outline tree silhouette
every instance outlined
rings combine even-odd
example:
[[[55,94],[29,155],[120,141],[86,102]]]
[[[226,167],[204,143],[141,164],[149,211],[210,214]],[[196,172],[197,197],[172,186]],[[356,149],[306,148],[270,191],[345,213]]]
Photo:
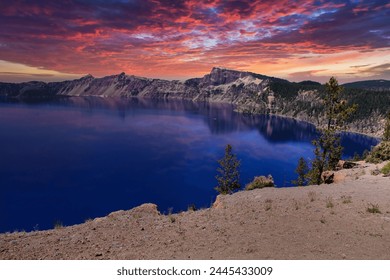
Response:
[[[292,183],[298,186],[303,186],[307,184],[307,180],[306,175],[307,174],[309,170],[306,160],[302,157],[298,160],[298,164],[294,172],[298,174],[298,176],[297,180],[292,181]]]
[[[235,190],[239,189],[241,186],[239,181],[240,177],[239,171],[240,163],[235,154],[232,153],[232,147],[229,143],[225,149],[225,154],[223,158],[218,161],[220,167],[217,168],[218,175],[216,177],[218,184],[215,188],[220,194],[231,194]]]
[[[342,148],[341,143],[340,130],[344,128],[345,123],[350,116],[356,111],[358,105],[347,106],[346,102],[341,99],[340,95],[343,89],[335,78],[331,77],[328,83],[325,84],[326,92],[324,100],[325,119],[323,124],[323,128],[318,130],[320,135],[313,143],[315,147],[314,153],[315,157],[311,164],[311,168],[307,175],[310,184],[321,184],[322,180],[321,176],[324,171],[329,170],[334,170],[342,156]]]

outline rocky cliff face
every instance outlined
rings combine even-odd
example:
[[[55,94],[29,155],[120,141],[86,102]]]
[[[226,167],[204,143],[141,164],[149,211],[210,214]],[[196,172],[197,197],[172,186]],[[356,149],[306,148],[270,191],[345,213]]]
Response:
[[[292,117],[319,125],[323,119],[322,100],[318,89],[320,85],[312,82],[300,83],[293,83],[280,79],[248,72],[244,72],[214,67],[210,73],[201,78],[195,78],[184,81],[172,81],[157,79],[151,79],[124,74],[126,73],[99,78],[88,75],[77,80],[47,83],[41,82],[29,82],[17,84],[7,83],[0,83],[0,96],[21,98],[30,97],[73,96],[124,97],[145,97],[158,99],[173,98],[187,99],[195,101],[221,102],[234,104],[239,112],[260,114],[265,113],[279,114]],[[383,114],[370,114],[362,123],[362,120],[351,122],[349,129],[370,134],[381,134],[381,124],[384,120]]]
[[[267,81],[259,79],[253,76],[255,74],[219,68],[213,68],[210,74],[208,74],[201,78],[190,79],[184,82],[145,78],[128,75],[124,73],[100,78],[95,78],[90,75],[85,76],[80,79],[69,81],[48,83],[38,82],[30,82],[17,84],[5,83],[0,83],[0,95],[12,97],[30,97],[46,95],[89,96],[114,97],[125,97],[134,96],[158,98],[165,98],[169,97],[180,98],[186,98],[196,100],[214,100],[229,102],[234,102],[238,99],[242,99],[242,95],[249,95],[263,90]]]

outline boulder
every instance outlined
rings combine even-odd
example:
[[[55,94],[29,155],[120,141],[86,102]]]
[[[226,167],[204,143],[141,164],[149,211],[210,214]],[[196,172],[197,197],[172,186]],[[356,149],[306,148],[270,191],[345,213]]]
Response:
[[[348,169],[354,168],[355,167],[359,165],[360,164],[350,161],[339,160],[339,161],[336,167],[337,170]]]
[[[377,168],[371,171],[371,175],[377,176],[377,175],[381,174],[381,171]]]
[[[322,181],[326,184],[330,184],[334,182],[334,178],[335,174],[333,171],[324,171],[321,175]]]

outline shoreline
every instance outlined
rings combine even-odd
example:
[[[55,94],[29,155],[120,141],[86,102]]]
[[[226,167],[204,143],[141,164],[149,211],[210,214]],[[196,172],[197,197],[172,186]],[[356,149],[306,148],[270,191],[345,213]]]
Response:
[[[87,96],[81,96],[61,95],[67,97],[98,97],[104,99],[112,99],[119,98],[134,99],[169,100],[184,100],[193,102],[197,103],[220,104],[224,104],[233,106],[233,111],[240,114],[245,115],[267,115],[286,118],[295,120],[300,122],[304,122],[313,125],[318,131],[319,127],[314,122],[307,120],[302,119],[295,117],[281,114],[277,113],[249,113],[236,110],[238,105],[231,101],[217,100],[193,100],[192,98],[182,97],[173,97],[165,96],[161,98],[152,97],[144,96],[136,96],[116,97],[91,95]],[[380,140],[381,137],[378,136],[374,133],[371,134],[354,130],[342,130],[339,132],[342,132],[358,134]]]
[[[221,104],[229,105],[233,106],[233,111],[239,114],[246,115],[266,115],[286,118],[301,122],[307,123],[314,126],[317,130],[321,128],[313,122],[309,120],[282,114],[278,113],[260,113],[246,112],[238,110],[237,109],[239,105],[231,101],[217,100],[194,100],[193,98],[183,97],[174,97],[164,96],[160,98],[159,97],[141,96],[124,96],[118,97],[95,95],[74,96],[72,95],[53,95],[55,96],[45,97],[24,98],[16,97],[5,97],[4,100],[8,99],[20,101],[27,100],[31,101],[38,100],[65,98],[86,98],[91,97],[105,100],[112,99],[112,100],[117,99],[134,99],[165,100],[181,100],[190,101],[196,103]],[[380,141],[381,140],[380,131],[375,132],[371,133],[364,132],[352,129],[344,129],[339,132],[352,133],[362,135],[368,137],[374,138]],[[245,109],[245,105],[244,107],[241,109]]]
[[[77,225],[41,231],[0,234],[0,259],[390,259],[390,178],[371,174],[372,171],[385,165],[359,162],[359,166],[352,169],[345,169],[337,172],[338,181],[334,184],[291,188],[268,188],[237,192],[231,195],[219,195],[211,207],[195,211],[190,210],[174,214],[163,215],[157,210],[157,206],[149,203],[127,210],[115,211],[104,217],[96,218]],[[369,213],[367,209],[374,206],[378,208],[378,213]]]
[[[64,97],[65,99],[72,98],[79,98],[83,99],[91,97],[93,98],[97,98],[104,101],[105,100],[122,100],[122,98],[118,97],[112,97],[92,96],[88,96],[84,97],[84,96],[80,97],[74,96],[55,96],[56,100],[58,98],[62,98]],[[146,97],[125,97],[124,100],[128,100],[132,99],[137,100],[143,100],[141,99],[148,100],[165,100],[169,102],[170,98],[159,99]],[[275,114],[268,114],[268,115],[278,117],[291,119],[298,122],[311,123],[309,122],[300,120],[296,118],[290,116],[286,116]],[[191,102],[205,104],[209,104],[213,102],[204,101],[194,101],[190,99],[186,99],[182,98],[179,100],[183,100],[186,102]],[[235,107],[235,104],[231,103],[222,102],[218,101],[220,102],[214,102],[216,104],[225,104],[229,106]],[[237,114],[245,115],[247,113],[237,112]],[[255,116],[258,115],[265,115],[267,114],[250,114]],[[293,186],[287,186],[289,188]]]

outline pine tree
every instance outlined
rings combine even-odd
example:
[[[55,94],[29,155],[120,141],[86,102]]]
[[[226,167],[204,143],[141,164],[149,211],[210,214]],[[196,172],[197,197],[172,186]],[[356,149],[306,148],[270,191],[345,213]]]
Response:
[[[307,182],[306,175],[309,170],[306,160],[302,157],[298,160],[298,164],[294,172],[298,174],[298,177],[296,181],[295,179],[292,183],[298,186],[302,186],[306,185]]]
[[[386,121],[385,128],[383,136],[383,141],[390,141],[390,113],[389,111]]]
[[[225,149],[225,154],[223,158],[218,161],[220,167],[217,168],[217,172],[220,173],[216,176],[217,182],[218,180],[218,185],[215,189],[221,194],[231,194],[235,190],[239,189],[241,186],[239,182],[240,176],[239,172],[240,162],[237,158],[235,154],[232,153],[232,147],[229,143]]]
[[[356,110],[357,106],[355,105],[348,107],[345,101],[341,100],[340,95],[343,89],[334,77],[331,77],[328,83],[325,84],[326,90],[326,95],[324,99],[325,117],[324,127],[320,129],[318,138],[312,142],[315,147],[314,154],[315,157],[311,164],[311,168],[307,175],[310,184],[321,184],[322,180],[321,176],[324,171],[329,170],[334,170],[342,156],[342,148],[341,143],[340,130],[343,129],[346,121]]]

